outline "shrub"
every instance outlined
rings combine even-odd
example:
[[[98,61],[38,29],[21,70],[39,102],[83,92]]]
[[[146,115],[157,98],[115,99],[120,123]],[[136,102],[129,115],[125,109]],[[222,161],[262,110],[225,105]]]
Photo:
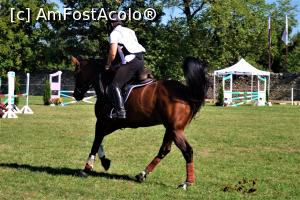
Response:
[[[223,88],[221,85],[219,88],[218,94],[218,98],[216,104],[216,106],[224,106],[224,93]]]
[[[267,88],[266,91],[266,102],[269,102],[269,92]]]
[[[50,105],[51,92],[50,89],[50,83],[48,78],[45,78],[44,83],[44,88],[43,99],[44,105]]]

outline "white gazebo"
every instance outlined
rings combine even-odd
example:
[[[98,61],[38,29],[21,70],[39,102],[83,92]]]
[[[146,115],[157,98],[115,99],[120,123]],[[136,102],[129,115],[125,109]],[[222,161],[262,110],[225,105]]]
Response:
[[[261,99],[265,101],[266,91],[266,81],[268,77],[268,94],[270,94],[270,72],[259,70],[254,67],[243,59],[242,58],[239,62],[230,67],[223,69],[215,71],[214,72],[214,84],[213,88],[214,100],[215,102],[215,95],[216,91],[215,87],[216,83],[216,76],[221,77],[223,77],[223,82],[224,100],[226,100],[230,102],[232,102],[232,100],[240,100],[240,98],[232,98],[232,94],[242,94],[246,95],[250,94],[251,101],[252,100],[257,100]],[[251,76],[251,92],[242,92],[244,93],[238,92],[233,92],[232,90],[232,86],[233,82],[232,75],[244,75]],[[257,93],[253,93],[253,76],[257,76],[258,78],[258,91]],[[225,90],[225,82],[226,80],[230,80],[230,88],[229,90]],[[264,90],[260,90],[259,81],[260,80],[264,81]],[[257,99],[253,98],[253,94],[257,95]],[[262,78],[265,77],[267,78]]]

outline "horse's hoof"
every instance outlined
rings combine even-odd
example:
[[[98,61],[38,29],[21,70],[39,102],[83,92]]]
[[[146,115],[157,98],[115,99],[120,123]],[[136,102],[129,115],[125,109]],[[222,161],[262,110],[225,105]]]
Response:
[[[87,178],[88,177],[88,173],[87,173],[83,170],[82,170],[76,174],[78,177]]]
[[[192,185],[192,184],[193,183],[185,182],[181,184],[176,188],[179,189],[188,190],[186,189]]]
[[[145,181],[146,180],[146,176],[147,176],[146,172],[142,171],[144,172],[142,172],[139,174],[135,176],[137,182],[141,183]]]
[[[101,163],[103,167],[105,170],[106,172],[110,167],[111,161],[109,159],[105,158],[101,158]]]

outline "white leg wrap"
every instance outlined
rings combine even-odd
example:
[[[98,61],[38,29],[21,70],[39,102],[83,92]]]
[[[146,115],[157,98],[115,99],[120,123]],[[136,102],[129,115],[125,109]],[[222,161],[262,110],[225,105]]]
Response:
[[[149,173],[146,172],[146,170],[145,170],[140,173],[144,176],[142,177],[147,177],[145,176]]]
[[[93,167],[93,166],[95,162],[96,158],[94,155],[90,155],[92,156],[89,156],[86,162],[86,163],[92,167]]]
[[[187,190],[188,187],[192,185],[190,184],[192,183],[184,182],[177,187],[178,188],[182,188],[183,190]]]
[[[105,156],[105,154],[104,149],[102,144],[101,143],[98,150],[98,154],[99,158],[101,158]]]

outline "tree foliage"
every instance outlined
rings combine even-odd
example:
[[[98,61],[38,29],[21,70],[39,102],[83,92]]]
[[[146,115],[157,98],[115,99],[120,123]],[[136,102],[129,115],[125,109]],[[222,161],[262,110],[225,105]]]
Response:
[[[52,10],[55,4],[50,4],[45,1],[41,0],[21,1],[23,0],[5,0],[0,3],[1,8],[0,13],[0,74],[3,74],[10,70],[21,71],[30,71],[41,68],[41,64],[45,64],[43,61],[45,53],[44,52],[44,48],[47,47],[47,42],[50,37],[52,32],[46,22],[42,21],[37,21],[33,18],[28,24],[24,21],[17,20],[15,23],[11,22],[11,8],[15,8],[15,12],[22,10],[26,10],[24,9],[29,7],[33,15],[37,14],[39,8],[42,7],[46,10]]]
[[[98,14],[101,7],[106,11],[124,11],[128,13],[130,9],[143,12],[148,7],[155,8],[157,15],[153,21],[145,20],[138,21],[126,20],[124,24],[136,31],[139,41],[147,50],[145,58],[147,67],[151,68],[156,76],[162,78],[182,79],[181,69],[182,61],[186,56],[196,56],[207,63],[210,71],[228,66],[236,62],[242,57],[258,68],[268,70],[268,41],[267,18],[271,15],[272,23],[271,29],[272,37],[271,49],[272,61],[272,71],[277,72],[300,72],[300,62],[300,50],[299,34],[292,37],[288,50],[288,64],[285,63],[285,46],[281,39],[285,24],[284,18],[287,13],[289,17],[289,33],[296,24],[295,14],[296,8],[292,6],[291,0],[279,0],[274,4],[266,4],[265,0],[229,0],[225,1],[203,0],[181,0],[163,1],[153,0],[143,1],[139,0],[135,1],[127,0],[118,1],[108,0],[99,1],[91,0],[61,0],[65,8],[69,8],[73,11],[89,11],[94,8]],[[0,74],[4,75],[9,70],[28,72],[43,69],[66,69],[70,67],[69,56],[106,57],[108,48],[108,38],[106,20],[74,20],[70,17],[66,20],[37,20],[33,18],[29,24],[23,21],[10,22],[10,8],[14,8],[18,11],[27,8],[31,9],[32,15],[36,15],[41,7],[46,11],[51,10],[58,11],[58,7],[48,1],[40,0],[2,0],[0,4]],[[165,15],[170,8],[183,11],[181,15],[167,20]]]

